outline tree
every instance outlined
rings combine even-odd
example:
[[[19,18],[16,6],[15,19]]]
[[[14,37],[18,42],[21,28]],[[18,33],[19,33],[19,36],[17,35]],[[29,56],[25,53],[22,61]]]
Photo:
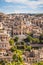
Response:
[[[13,60],[16,61],[18,61],[18,57],[15,53],[13,56]]]
[[[31,33],[28,33],[29,36],[33,37],[33,33],[29,32]]]
[[[23,53],[23,51],[17,49],[15,52],[19,55],[22,55]]]
[[[31,51],[32,46],[31,48],[31,46],[27,46],[27,50],[30,51]]]
[[[10,62],[5,65],[15,65],[15,62]]]
[[[14,52],[13,59],[15,62],[19,62],[17,61],[22,62],[23,61],[22,56],[22,51],[21,50],[17,50]]]
[[[10,45],[14,45],[14,40],[12,39],[9,40]]]
[[[32,37],[28,35],[26,39],[28,42],[32,42]]]
[[[14,52],[17,48],[16,46],[12,46],[10,50],[12,51],[10,52]]]
[[[22,40],[21,45],[25,45],[25,42],[23,41]]]
[[[12,51],[10,52],[14,52],[15,50],[13,46],[10,50]]]
[[[22,56],[17,54],[15,54],[13,55],[13,59],[15,62],[19,62],[17,61],[21,62],[24,60],[22,60]]]
[[[39,43],[41,41],[37,38],[33,38],[32,41],[34,43]]]
[[[40,43],[43,43],[43,40],[40,40]]]
[[[20,38],[16,37],[15,36],[15,40],[14,38],[15,42],[18,42],[18,39]]]
[[[37,63],[38,62],[31,64],[33,65],[43,65],[43,62],[39,62]]]
[[[39,37],[40,43],[43,43],[43,35],[42,33]]]

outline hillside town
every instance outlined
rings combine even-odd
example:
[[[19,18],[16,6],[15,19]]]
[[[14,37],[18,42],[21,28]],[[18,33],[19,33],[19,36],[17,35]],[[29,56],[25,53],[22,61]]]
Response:
[[[38,64],[42,65],[40,64],[43,63],[43,14],[8,14],[0,13],[0,65],[40,65]]]

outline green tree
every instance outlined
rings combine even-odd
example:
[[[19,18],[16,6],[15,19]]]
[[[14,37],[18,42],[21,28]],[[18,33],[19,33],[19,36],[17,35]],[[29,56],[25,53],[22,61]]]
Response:
[[[14,47],[11,47],[10,51],[11,49],[11,52],[13,52],[15,51]]]
[[[28,33],[29,36],[33,37],[33,33],[29,32],[31,33]]]
[[[14,53],[13,58],[14,61],[19,62],[17,61],[22,62],[23,61],[22,58],[22,53],[24,53],[20,50],[16,50]]]
[[[37,38],[33,38],[32,41],[34,43],[40,43],[40,40]]]
[[[42,33],[39,37],[40,43],[43,43],[43,35]]]
[[[27,39],[28,42],[32,42],[32,37],[28,35],[26,39]]]
[[[12,39],[9,40],[10,45],[14,45],[14,40]]]
[[[20,38],[16,37],[15,36],[15,40],[14,38],[15,42],[18,42],[18,39]]]
[[[31,51],[32,46],[31,48],[31,46],[27,46],[27,50],[30,51]]]
[[[17,61],[22,62],[22,56],[17,54],[15,54],[13,55],[13,59],[15,62],[19,62]]]
[[[40,43],[43,43],[43,40],[40,40]]]

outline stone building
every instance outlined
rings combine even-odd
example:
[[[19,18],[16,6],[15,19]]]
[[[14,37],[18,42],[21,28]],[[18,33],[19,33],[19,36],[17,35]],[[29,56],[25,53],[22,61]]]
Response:
[[[10,34],[7,34],[6,30],[3,29],[2,23],[0,23],[0,61],[3,60],[9,60],[9,62],[12,58],[11,53],[8,53],[8,52],[11,47],[9,43],[10,36],[8,35]],[[9,54],[10,54],[10,55],[9,56]]]
[[[20,19],[20,21],[18,18],[14,21],[13,26],[13,35],[24,35],[30,32],[31,32],[31,28],[30,25],[31,27],[31,22],[29,21],[24,21]]]

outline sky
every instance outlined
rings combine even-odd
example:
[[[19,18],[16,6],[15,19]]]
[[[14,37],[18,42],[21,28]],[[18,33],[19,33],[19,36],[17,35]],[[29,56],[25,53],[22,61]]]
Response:
[[[0,0],[0,12],[7,13],[43,13],[43,0]]]

